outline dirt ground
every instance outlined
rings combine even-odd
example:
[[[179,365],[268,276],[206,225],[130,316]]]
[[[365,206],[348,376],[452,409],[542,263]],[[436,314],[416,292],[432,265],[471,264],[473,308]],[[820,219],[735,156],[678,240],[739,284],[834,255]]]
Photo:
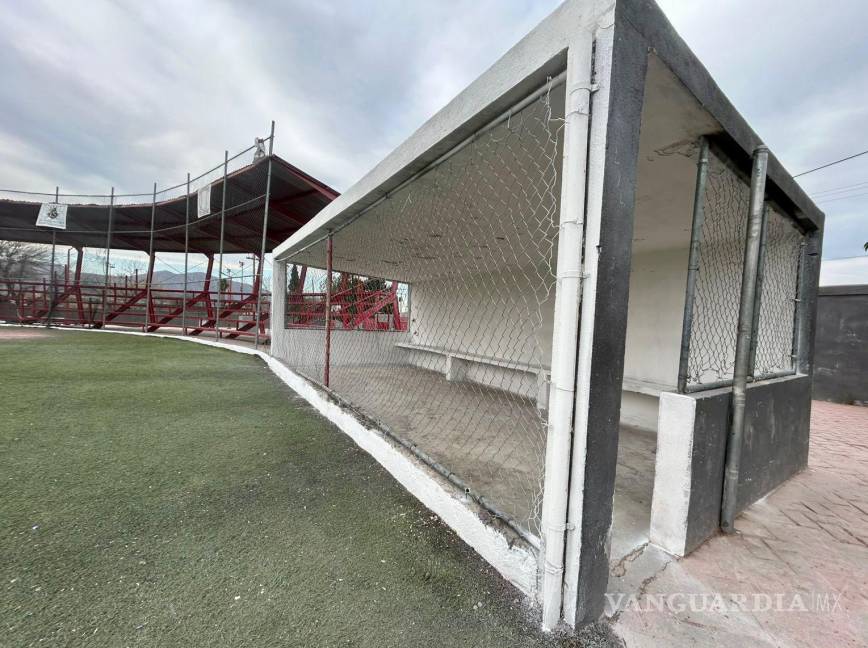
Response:
[[[50,333],[44,329],[33,327],[8,327],[2,326],[0,329],[0,341],[7,340],[24,340],[44,338],[48,337]]]

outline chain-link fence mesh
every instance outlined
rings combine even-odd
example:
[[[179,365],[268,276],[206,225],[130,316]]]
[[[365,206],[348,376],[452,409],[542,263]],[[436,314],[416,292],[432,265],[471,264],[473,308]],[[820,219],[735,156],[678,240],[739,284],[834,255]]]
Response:
[[[733,378],[750,194],[749,183],[720,157],[710,151],[703,203],[704,218],[699,236],[699,258],[697,279],[693,300],[687,373],[687,388],[693,390],[726,384]],[[760,295],[757,329],[755,377],[776,375],[793,370],[793,336],[798,289],[798,266],[803,237],[790,219],[769,205],[766,209]]]
[[[761,276],[759,282],[759,305],[756,346],[753,375],[757,378],[793,371],[795,366],[795,344],[794,331],[799,293],[799,269],[805,237],[789,218],[768,204],[763,235]]]
[[[557,86],[501,122],[479,134],[468,143],[333,234],[332,277],[326,276],[328,241],[324,239],[292,256],[285,267],[285,338],[271,350],[308,379],[327,384],[339,396],[371,418],[519,528],[537,534],[541,500],[551,348],[559,210],[563,89]],[[325,331],[330,317],[331,336]]]
[[[746,229],[750,190],[749,185],[717,156],[710,153],[704,197],[704,215],[699,248],[700,260],[694,298],[688,369],[688,385],[693,385],[731,380],[733,375]]]

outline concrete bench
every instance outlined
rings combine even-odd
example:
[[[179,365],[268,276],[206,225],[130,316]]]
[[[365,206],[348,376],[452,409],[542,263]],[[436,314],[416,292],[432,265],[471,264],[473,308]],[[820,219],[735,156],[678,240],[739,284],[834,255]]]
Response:
[[[468,369],[473,365],[484,365],[496,367],[510,371],[534,375],[536,382],[536,393],[535,397],[537,408],[541,410],[547,410],[550,376],[550,369],[519,362],[429,346],[409,343],[395,343],[396,347],[412,351],[433,354],[445,359],[445,376],[447,381],[454,382],[459,382],[467,379]]]
[[[628,377],[624,377],[622,383],[622,391],[632,392],[649,396],[659,397],[661,393],[666,392],[676,391],[676,386],[663,384],[645,380]]]
[[[538,410],[547,410],[548,406],[550,375],[550,369],[519,362],[442,348],[410,343],[395,343],[396,347],[412,351],[432,354],[445,359],[445,369],[444,374],[447,381],[456,382],[467,380],[468,369],[473,365],[486,365],[535,376],[536,384],[536,394],[535,398]],[[659,398],[660,394],[664,392],[675,391],[675,386],[628,377],[624,377],[622,384],[623,391],[645,395]]]

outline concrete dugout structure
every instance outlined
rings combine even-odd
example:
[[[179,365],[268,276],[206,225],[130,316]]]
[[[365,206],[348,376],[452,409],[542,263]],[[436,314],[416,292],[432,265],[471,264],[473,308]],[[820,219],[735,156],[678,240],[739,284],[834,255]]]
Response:
[[[545,426],[539,512],[528,525],[505,511],[522,465],[503,463],[493,472],[505,481],[463,488],[461,456],[437,455],[450,430],[408,440],[412,430],[358,401],[365,396],[303,371],[304,395],[346,431],[540,607],[544,628],[592,621],[602,614],[611,560],[649,540],[677,556],[688,553],[719,528],[727,473],[737,497],[729,503],[736,513],[806,466],[818,274],[824,216],[763,145],[651,0],[570,0],[561,6],[364,177],[274,251],[285,272],[275,272],[272,353],[292,370],[326,351],[326,368],[359,370],[369,393],[392,372],[426,371],[418,393],[433,412],[437,390],[467,388],[449,407],[471,407],[491,389],[509,393],[509,402],[539,412]],[[542,160],[555,160],[555,177],[547,186],[556,220],[550,269],[538,273],[489,250],[529,246],[539,227],[483,239],[521,210],[510,196],[528,193],[526,153],[487,168],[478,178],[495,188],[466,193],[466,175],[442,172],[444,161],[460,159],[471,148],[484,164],[491,129],[513,129],[516,116],[543,95],[551,112],[539,138],[528,124],[524,140],[555,138]],[[296,264],[400,282],[412,297],[410,330],[369,331],[285,328],[288,267]],[[481,226],[464,244],[487,272],[485,280],[466,269],[452,291],[428,289],[423,268],[462,266],[462,237],[454,237],[448,262],[418,252],[425,236],[438,240],[470,221]],[[508,295],[531,295],[528,278],[551,271],[549,297],[534,297],[540,319],[515,317],[507,326],[490,293],[464,286],[506,285]],[[537,361],[494,342],[517,330],[538,355]],[[629,518],[619,518],[620,472],[627,492],[635,484]],[[483,421],[462,431],[462,443],[483,431]],[[443,203],[457,192],[485,198]],[[743,425],[732,435],[733,408]],[[638,433],[647,444],[624,443]],[[630,446],[635,462],[618,455]],[[412,393],[410,377],[399,388]]]

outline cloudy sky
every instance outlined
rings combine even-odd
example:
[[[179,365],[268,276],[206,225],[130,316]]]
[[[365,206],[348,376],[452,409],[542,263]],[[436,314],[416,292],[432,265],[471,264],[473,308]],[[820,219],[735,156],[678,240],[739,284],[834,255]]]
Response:
[[[57,183],[64,191],[105,192],[113,185],[120,191],[148,191],[154,181],[167,186],[221,161],[224,149],[238,150],[267,132],[271,118],[277,121],[276,152],[341,191],[347,188],[559,4],[556,0],[333,1],[261,0],[244,2],[153,0],[146,2],[81,0],[74,2],[0,0],[0,187],[51,192]],[[765,2],[753,0],[713,2],[661,0],[665,12],[739,110],[793,174],[868,148],[868,5],[861,0]],[[827,214],[825,258],[862,257],[862,243],[868,240],[868,155],[800,179]]]

